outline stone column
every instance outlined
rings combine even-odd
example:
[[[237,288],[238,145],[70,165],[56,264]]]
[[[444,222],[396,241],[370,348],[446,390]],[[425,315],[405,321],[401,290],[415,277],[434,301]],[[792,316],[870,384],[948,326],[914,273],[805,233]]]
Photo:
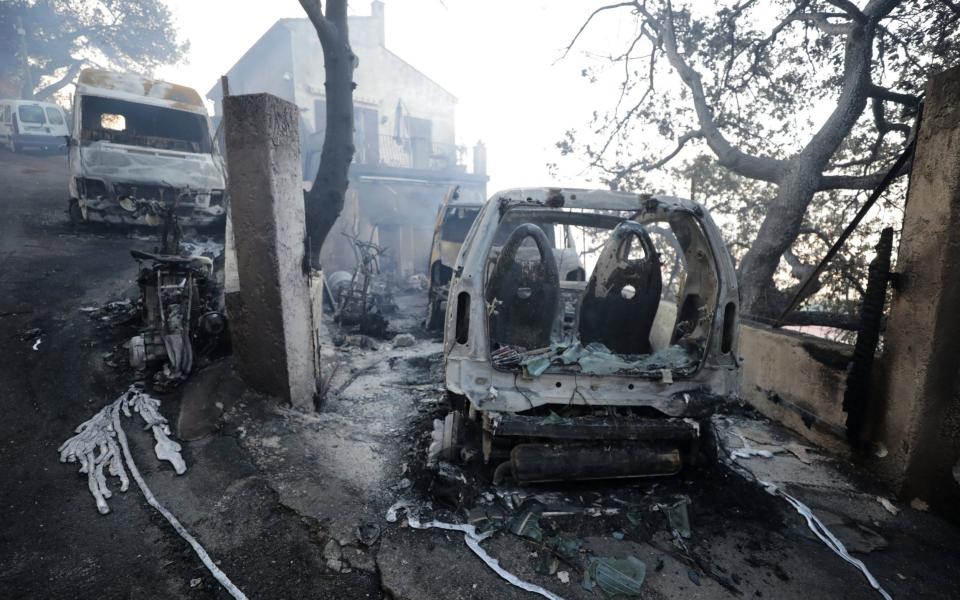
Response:
[[[231,229],[236,260],[237,285],[231,318],[232,338],[238,365],[245,380],[260,392],[284,398],[300,409],[312,410],[317,387],[317,355],[313,332],[312,307],[309,278],[304,272],[305,226],[299,139],[299,111],[296,105],[268,94],[229,96],[224,99],[224,124],[227,153],[231,210]]]
[[[960,68],[955,68],[933,77],[927,85],[924,115],[918,137],[896,267],[903,280],[893,294],[886,335],[883,363],[886,378],[883,395],[884,413],[875,435],[886,446],[870,462],[907,501],[918,497],[940,508],[950,517],[960,521],[960,365]]]

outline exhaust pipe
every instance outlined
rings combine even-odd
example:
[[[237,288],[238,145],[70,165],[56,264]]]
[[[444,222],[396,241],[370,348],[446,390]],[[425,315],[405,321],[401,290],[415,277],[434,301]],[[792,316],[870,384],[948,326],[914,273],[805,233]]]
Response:
[[[665,476],[677,474],[683,465],[679,448],[662,449],[623,445],[603,446],[582,446],[535,444],[518,444],[512,449],[509,461],[497,469],[502,478],[507,464],[515,480],[519,483],[547,482]]]

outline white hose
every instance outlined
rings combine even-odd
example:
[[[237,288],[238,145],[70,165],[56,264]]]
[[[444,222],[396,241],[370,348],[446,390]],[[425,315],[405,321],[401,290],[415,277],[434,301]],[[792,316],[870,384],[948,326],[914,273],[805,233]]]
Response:
[[[831,550],[850,564],[856,567],[864,576],[872,587],[886,600],[892,600],[890,594],[884,589],[862,561],[851,556],[843,544],[820,520],[807,505],[779,488],[775,484],[761,480],[751,471],[737,462],[738,455],[736,451],[729,453],[719,434],[716,439],[721,460],[746,479],[755,482],[771,495],[778,496],[787,501],[800,515],[804,517],[810,530]],[[749,448],[747,443],[743,436],[734,431],[744,444],[747,453],[739,456],[746,458],[754,455],[755,449]]]
[[[76,434],[59,447],[61,462],[80,462],[80,472],[88,475],[88,486],[101,514],[110,513],[106,500],[112,496],[102,469],[107,466],[109,474],[121,478],[120,492],[126,492],[129,484],[124,462],[150,505],[163,515],[181,537],[189,543],[205,566],[219,583],[237,600],[248,599],[213,562],[205,550],[170,512],[157,501],[135,465],[120,418],[121,412],[130,418],[133,410],[140,414],[147,428],[151,430],[156,441],[154,450],[158,459],[170,462],[177,474],[181,476],[186,470],[186,466],[180,454],[181,446],[167,436],[170,432],[166,419],[159,412],[160,401],[143,391],[138,385],[134,384],[113,402],[104,407],[90,419],[76,428]]]
[[[892,600],[891,596],[879,583],[862,561],[850,555],[843,544],[819,519],[807,505],[772,484],[760,481],[768,492],[783,498],[800,514],[804,517],[810,530],[826,545],[836,554],[861,571],[871,586],[886,600]]]
[[[113,424],[118,440],[123,452],[127,467],[149,504],[162,514],[181,537],[189,543],[197,555],[213,576],[234,599],[241,600],[247,600],[247,598],[213,562],[207,552],[183,526],[176,517],[158,502],[145,482],[136,466],[129,448],[127,439],[120,420],[120,408],[118,404],[113,411]]]
[[[402,507],[407,509],[407,520],[411,528],[418,529],[427,529],[434,528],[464,532],[464,538],[467,545],[487,566],[503,579],[515,586],[526,591],[541,595],[549,600],[563,600],[563,598],[538,585],[520,579],[502,567],[498,560],[489,555],[479,543],[491,536],[494,532],[490,531],[481,534],[477,532],[475,526],[467,524],[458,524],[435,521],[422,522],[409,511],[409,504]],[[394,520],[396,520],[394,507],[390,507],[394,512]]]

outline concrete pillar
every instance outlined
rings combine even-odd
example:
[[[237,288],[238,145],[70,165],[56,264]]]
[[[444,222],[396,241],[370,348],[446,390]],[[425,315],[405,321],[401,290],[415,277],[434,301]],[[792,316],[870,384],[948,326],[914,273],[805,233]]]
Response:
[[[304,274],[305,226],[298,129],[299,111],[295,105],[269,94],[229,96],[224,101],[225,140],[229,159],[230,231],[235,252],[237,280],[230,286],[228,297],[234,350],[242,376],[258,391],[286,399],[299,409],[312,410],[317,386],[317,355],[309,277]]]
[[[377,40],[380,46],[385,46],[385,4],[379,0],[374,0],[371,4],[371,16],[374,21]]]
[[[474,167],[472,172],[476,175],[487,175],[487,154],[485,145],[482,141],[478,141],[474,147],[473,156]]]
[[[918,497],[939,508],[955,520],[960,520],[960,367],[960,192],[960,68],[954,68],[931,79],[927,85],[925,108],[912,170],[898,257],[895,270],[902,275],[902,284],[892,295],[882,367],[887,375],[883,395],[884,413],[874,436],[885,444],[886,457],[874,456],[872,465],[907,501]]]

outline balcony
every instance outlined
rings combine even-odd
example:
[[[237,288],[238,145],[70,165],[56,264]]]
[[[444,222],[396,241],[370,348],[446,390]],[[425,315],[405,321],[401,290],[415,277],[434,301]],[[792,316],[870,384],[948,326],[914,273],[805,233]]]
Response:
[[[358,165],[377,166],[406,169],[445,170],[457,168],[458,162],[458,154],[456,145],[435,143],[426,138],[408,137],[398,137],[386,135],[378,135],[356,140],[355,145],[356,149],[353,162]]]

